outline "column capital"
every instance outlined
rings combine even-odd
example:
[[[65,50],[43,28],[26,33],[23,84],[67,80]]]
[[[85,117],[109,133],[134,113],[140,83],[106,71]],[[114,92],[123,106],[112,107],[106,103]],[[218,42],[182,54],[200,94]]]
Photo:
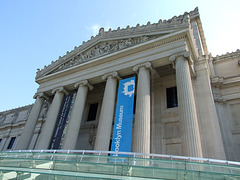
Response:
[[[186,52],[177,53],[179,54],[171,55],[169,58],[169,60],[173,62],[179,57],[184,57],[189,60],[190,58],[190,52],[188,51],[184,51]]]
[[[88,81],[89,80],[85,80],[75,83],[74,87],[78,88],[80,86],[87,86],[90,91],[91,89],[92,91],[93,87]]]
[[[62,92],[66,95],[70,94],[64,89],[66,88],[62,87],[59,87],[57,88],[56,88],[52,90],[52,94],[55,94],[58,90],[58,92]]]
[[[133,67],[133,71],[138,72],[141,67],[144,67],[151,70],[152,72],[153,70],[153,69],[150,62],[145,62],[147,63],[139,64]]]
[[[108,73],[103,75],[102,78],[103,80],[107,80],[108,76],[111,76],[118,79],[119,81],[121,79],[118,74],[119,73],[115,71],[115,72]]]
[[[173,70],[174,68],[175,70],[176,62],[177,58],[180,57],[184,57],[185,60],[187,60],[190,68],[191,75],[192,77],[196,77],[196,73],[194,68],[194,64],[192,59],[191,57],[191,53],[188,51],[184,51],[186,52],[183,52],[170,56],[169,59],[172,63]]]
[[[48,98],[43,92],[39,93],[34,93],[36,94],[32,97],[35,99],[37,99],[37,97],[39,97],[43,98],[48,101],[49,100],[49,96]]]

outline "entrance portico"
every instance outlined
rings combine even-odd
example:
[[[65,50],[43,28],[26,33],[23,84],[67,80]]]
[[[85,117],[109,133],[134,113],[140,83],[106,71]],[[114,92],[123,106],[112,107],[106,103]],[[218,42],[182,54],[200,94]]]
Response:
[[[157,152],[160,153],[173,153],[180,155],[198,157],[202,157],[206,149],[202,149],[202,138],[205,138],[202,133],[200,120],[196,106],[197,97],[194,91],[194,76],[199,77],[194,69],[194,65],[198,60],[199,55],[196,46],[195,40],[191,31],[189,15],[179,18],[179,21],[172,20],[170,24],[147,25],[145,31],[134,31],[131,37],[127,31],[105,32],[102,28],[98,36],[67,54],[44,69],[38,72],[36,82],[40,85],[37,94],[41,93],[53,99],[47,114],[47,118],[41,132],[35,149],[45,149],[49,148],[51,138],[56,127],[56,122],[64,96],[71,92],[76,94],[68,119],[68,122],[62,136],[62,149],[76,149],[80,147],[85,143],[88,143],[90,149],[105,151],[109,150],[109,145],[111,140],[113,121],[115,114],[116,97],[118,84],[118,79],[134,76],[137,78],[136,92],[136,100],[132,146],[132,151],[136,152],[145,153]],[[87,117],[89,110],[88,103],[91,98],[94,100],[90,91],[92,89],[97,92],[99,84],[104,84],[104,88],[102,89],[101,106],[98,106],[99,115],[94,122],[87,122]],[[161,92],[160,89],[176,87],[177,91],[178,105],[171,107],[165,107],[166,101],[162,98],[154,98],[160,96],[164,96],[167,92]],[[224,159],[224,151],[221,139],[216,144],[220,153],[214,157],[214,153],[211,153],[211,158],[215,158]],[[35,105],[38,108],[33,108],[33,116],[37,120],[42,104],[42,100],[38,98]],[[163,127],[172,127],[172,130],[177,127],[181,129],[176,133],[167,131],[168,128],[162,129],[156,129],[157,125]],[[171,73],[160,72],[159,69],[163,69],[174,65],[175,70],[171,68]],[[89,135],[88,140],[81,142],[82,131]],[[165,142],[160,145],[161,149],[153,148],[150,143],[158,143]],[[21,143],[29,144],[29,139],[21,139]],[[154,117],[155,111],[159,111],[160,116]],[[176,150],[176,145],[182,149],[181,151]],[[175,108],[175,114],[171,112],[171,108]],[[210,144],[212,143],[209,139],[206,143]],[[169,78],[169,82],[162,82]],[[216,126],[215,130],[220,131]],[[214,111],[208,113],[217,113]]]

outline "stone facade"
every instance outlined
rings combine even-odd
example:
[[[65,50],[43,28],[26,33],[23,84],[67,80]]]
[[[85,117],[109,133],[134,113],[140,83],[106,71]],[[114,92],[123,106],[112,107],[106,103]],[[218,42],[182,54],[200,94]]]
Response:
[[[177,17],[152,24],[150,22],[146,25],[106,31],[102,27],[97,35],[57,60],[37,71],[36,82],[40,85],[34,98],[36,99],[34,104],[0,113],[0,150],[17,149],[48,149],[54,135],[57,121],[62,102],[67,94],[74,94],[70,110],[59,148],[64,149],[108,150],[111,142],[115,112],[117,88],[119,80],[134,76],[137,78],[136,89],[136,98],[133,125],[132,152],[180,155],[240,161],[240,112],[240,51],[214,57],[208,52],[197,7],[195,10]],[[90,112],[94,112],[94,117],[90,118]]]

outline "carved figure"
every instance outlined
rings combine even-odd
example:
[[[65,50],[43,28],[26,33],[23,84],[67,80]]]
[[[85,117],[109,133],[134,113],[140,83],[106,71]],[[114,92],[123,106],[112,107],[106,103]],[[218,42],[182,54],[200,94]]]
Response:
[[[119,48],[118,43],[114,42],[112,45],[111,51],[114,52],[118,50]]]
[[[146,36],[142,36],[140,42],[144,42],[148,41],[149,38]]]
[[[81,53],[80,52],[80,56],[82,60],[85,60],[86,59],[86,55],[84,55]]]
[[[102,50],[104,51],[102,52],[106,52],[109,53],[111,48],[109,43],[104,43],[104,46]]]
[[[125,48],[125,43],[122,39],[118,45],[118,48],[121,49]]]
[[[100,49],[98,45],[95,47],[94,54],[96,56],[97,56],[101,54],[100,51]]]
[[[133,40],[130,38],[129,39],[125,41],[126,48],[127,47],[128,47],[132,45]]]
[[[87,53],[87,57],[90,58],[92,58],[94,55],[94,51],[93,50],[89,50]]]

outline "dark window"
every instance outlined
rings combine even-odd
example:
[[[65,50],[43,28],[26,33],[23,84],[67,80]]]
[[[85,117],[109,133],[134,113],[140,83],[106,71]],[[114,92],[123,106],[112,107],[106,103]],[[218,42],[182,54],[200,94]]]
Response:
[[[94,103],[96,104],[90,104],[90,106],[88,116],[87,121],[92,121],[96,119],[96,116],[98,107],[98,103]]]
[[[8,146],[7,149],[11,149],[12,148],[15,141],[16,137],[12,137]]]
[[[167,103],[167,108],[179,107],[178,106],[177,92],[177,88],[175,87],[170,87],[172,88],[168,88],[166,89]]]

